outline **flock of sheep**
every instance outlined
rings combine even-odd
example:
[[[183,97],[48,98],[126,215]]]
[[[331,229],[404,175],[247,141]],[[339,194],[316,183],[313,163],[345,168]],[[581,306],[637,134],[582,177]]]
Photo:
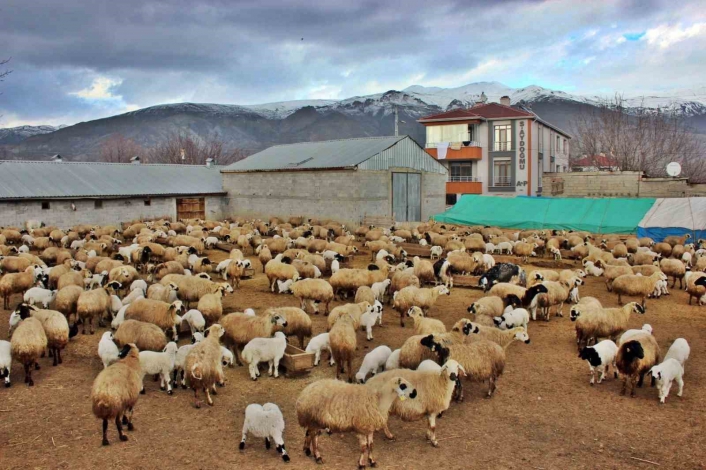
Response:
[[[378,429],[393,439],[387,420],[392,414],[406,421],[428,420],[427,440],[437,447],[436,418],[449,409],[452,400],[463,401],[463,380],[488,383],[487,397],[492,397],[506,364],[508,346],[516,341],[529,343],[528,326],[539,316],[549,322],[552,308],[561,317],[565,303],[569,303],[580,358],[589,362],[592,384],[602,382],[611,368],[623,378],[622,394],[641,385],[647,373],[659,386],[659,399],[663,404],[674,381],[682,395],[684,368],[691,349],[684,338],[677,339],[663,357],[649,324],[638,330],[626,329],[632,314],[644,315],[646,299],[668,294],[669,277],[702,305],[706,303],[706,249],[684,237],[670,237],[659,243],[646,239],[593,236],[589,233],[534,231],[507,233],[495,228],[423,224],[413,228],[358,227],[351,232],[343,225],[296,217],[289,220],[165,221],[134,222],[123,227],[76,226],[66,231],[29,220],[25,227],[0,229],[0,290],[6,310],[17,295],[10,318],[10,341],[0,341],[0,375],[9,387],[12,360],[23,365],[27,385],[34,385],[32,373],[45,353],[60,365],[62,352],[77,333],[94,334],[96,327],[112,327],[103,333],[97,350],[104,367],[94,381],[91,396],[94,415],[103,421],[103,445],[108,445],[108,426],[114,421],[120,440],[127,440],[123,427],[133,431],[132,415],[147,374],[160,378],[161,388],[171,394],[177,385],[194,390],[194,406],[201,407],[201,392],[211,406],[218,387],[225,384],[224,366],[247,363],[251,380],[260,378],[262,364],[275,378],[290,337],[315,356],[315,366],[327,352],[337,378],[317,381],[304,388],[295,404],[298,422],[305,431],[305,453],[322,463],[318,437],[324,432],[354,432],[360,445],[359,467],[374,466],[373,435]],[[222,298],[237,289],[253,267],[247,255],[258,256],[271,292],[295,296],[298,306],[271,308],[263,312],[224,312]],[[479,275],[478,286],[488,294],[470,305],[451,328],[429,315],[440,295],[451,295],[455,275]],[[290,461],[283,439],[284,419],[276,403],[246,407],[240,450],[250,434],[274,443],[283,460]],[[411,318],[412,334],[398,350],[382,345],[366,354],[358,371],[353,370],[360,328],[371,341],[375,327],[381,325],[385,304],[397,311],[402,328]],[[524,269],[513,263],[496,263],[494,253],[513,254],[524,260],[539,255],[561,260],[563,254],[581,260],[582,269]],[[604,276],[607,289],[617,294],[618,307],[604,307],[597,298],[578,295],[585,276]],[[365,269],[346,268],[346,259],[359,253],[355,243],[371,252],[371,262]],[[235,245],[225,261],[215,264],[204,253],[223,241]],[[403,241],[430,246],[431,260],[407,256]],[[327,314],[327,331],[314,335],[310,314]],[[182,323],[190,328],[191,344],[177,345]],[[641,301],[622,304],[622,296],[637,297]],[[338,298],[346,303],[331,309],[329,304]],[[345,372],[349,383],[337,380]]]

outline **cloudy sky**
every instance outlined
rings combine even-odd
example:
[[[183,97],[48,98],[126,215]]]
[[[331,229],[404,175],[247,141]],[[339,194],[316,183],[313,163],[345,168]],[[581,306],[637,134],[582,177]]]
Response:
[[[516,88],[533,84],[578,94],[676,94],[683,98],[691,88],[703,87],[706,74],[706,13],[703,2],[691,0],[576,1],[426,0],[381,1],[331,0],[189,0],[143,1],[63,0],[1,0],[0,5],[0,58],[10,58],[11,73],[0,86],[0,128],[26,124],[71,124],[157,104],[183,101],[246,104],[303,99],[337,99],[404,88],[414,84],[455,88],[476,81],[497,81]]]

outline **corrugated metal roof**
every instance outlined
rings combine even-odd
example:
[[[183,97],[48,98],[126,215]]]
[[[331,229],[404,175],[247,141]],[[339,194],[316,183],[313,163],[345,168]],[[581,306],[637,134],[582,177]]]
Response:
[[[223,192],[219,167],[208,168],[200,165],[124,164],[88,162],[58,162],[0,161],[0,199],[76,198],[176,195],[214,194]]]
[[[375,137],[299,143],[273,146],[222,169],[223,172],[270,171],[285,171],[342,168],[352,168],[393,146],[398,142],[409,137],[404,135],[395,137]]]
[[[417,170],[442,174],[447,174],[447,169],[423,149],[412,138],[408,138],[400,141],[396,144],[358,165],[358,168],[364,170],[387,170],[391,168],[409,168]]]

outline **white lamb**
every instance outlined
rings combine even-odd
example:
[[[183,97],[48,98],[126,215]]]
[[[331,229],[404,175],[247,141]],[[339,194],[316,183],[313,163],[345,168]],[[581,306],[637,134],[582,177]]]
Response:
[[[368,374],[372,374],[373,376],[379,372],[381,372],[385,369],[385,365],[392,352],[389,347],[383,345],[377,347],[367,354],[365,356],[359,370],[355,376],[358,383],[365,383]]]
[[[690,353],[690,347],[686,339],[682,338],[677,338],[672,344],[664,358],[665,360],[670,359],[676,359],[684,369],[685,364],[689,357]]]
[[[362,314],[361,319],[361,327],[364,327],[366,331],[366,337],[368,341],[374,340],[372,333],[372,328],[377,321],[379,325],[382,325],[382,312],[383,308],[381,303],[376,300],[373,306],[372,306]]]
[[[284,281],[281,280],[277,280],[278,292],[279,293],[281,294],[290,292],[290,288],[294,281],[292,279],[288,279]]]
[[[494,324],[503,330],[507,330],[521,326],[527,331],[530,318],[529,312],[523,308],[518,308],[504,313],[499,317],[494,317]]]
[[[131,292],[138,289],[142,291],[144,297],[147,293],[148,286],[146,282],[147,281],[140,279],[134,280],[131,284],[129,289]]]
[[[250,308],[246,308],[243,313],[248,316],[252,317],[256,316],[254,309]]]
[[[99,343],[98,348],[98,354],[105,368],[119,360],[118,356],[119,352],[117,345],[113,342],[113,336],[112,332],[108,331],[104,332]]]
[[[684,264],[688,267],[692,267],[693,265],[692,254],[689,252],[685,252],[684,254],[683,252],[681,259]]]
[[[188,322],[191,332],[192,336],[197,332],[203,333],[205,328],[205,320],[201,312],[195,309],[191,309],[182,316],[182,320]]]
[[[45,310],[47,309],[50,303],[55,299],[57,292],[56,290],[52,290],[46,289],[39,287],[33,287],[26,291],[23,298],[25,303],[27,303],[31,305],[35,305],[41,303]]]
[[[594,262],[590,261],[586,261],[584,264],[584,269],[587,274],[593,276],[598,277],[602,275],[604,271],[603,269],[596,266],[595,266]]]
[[[662,296],[663,295],[670,295],[668,289],[668,284],[667,280],[658,280],[655,285],[655,289],[653,292],[649,297],[654,298],[658,298]]]
[[[440,258],[443,253],[443,247],[436,245],[431,247],[430,252],[430,256],[431,260]]]
[[[627,330],[623,333],[619,339],[618,344],[622,344],[628,341],[632,337],[637,334],[646,332],[651,335],[653,334],[653,327],[649,324],[643,324],[642,329],[631,329]]]
[[[85,287],[89,290],[102,286],[106,280],[108,276],[108,271],[103,271],[102,273],[94,274],[90,277],[85,279],[84,280]]]
[[[612,365],[617,379],[617,369],[615,365],[615,360],[618,350],[618,346],[612,341],[607,339],[600,342],[593,346],[588,346],[581,350],[579,357],[589,362],[591,374],[590,384],[593,385],[595,381],[595,372],[601,372],[598,382],[600,384],[604,378],[610,366]]]
[[[386,362],[385,367],[385,371],[389,370],[398,369],[399,367],[399,360],[401,349],[396,349],[391,353]]]
[[[486,271],[490,269],[495,266],[495,260],[491,254],[483,254],[481,260],[482,265],[483,264],[484,268]]]
[[[219,239],[217,237],[211,236],[210,237],[206,237],[203,241],[206,248],[212,248],[219,243]]]
[[[427,360],[422,361],[419,365],[416,370],[419,371],[440,372],[441,371],[441,367],[439,364],[432,360],[427,359]]]
[[[420,239],[419,241],[419,245],[422,246],[427,246],[428,244],[428,242],[424,239]]]
[[[259,376],[258,364],[261,362],[268,362],[268,372],[271,377],[274,371],[274,377],[278,378],[278,369],[279,363],[283,356],[286,348],[287,342],[285,334],[279,331],[275,333],[273,338],[255,338],[245,345],[241,354],[243,360],[249,364],[249,368],[250,376],[254,382]]]
[[[576,304],[579,303],[580,299],[579,291],[578,286],[574,286],[569,292],[569,299],[572,303]]]
[[[11,379],[10,381],[12,359],[11,354],[11,343],[8,341],[0,340],[0,378],[4,378],[5,387],[11,387]]]
[[[240,451],[244,450],[247,434],[249,433],[256,437],[265,439],[265,444],[266,450],[270,448],[270,440],[274,441],[278,453],[281,454],[284,462],[289,462],[290,458],[287,453],[284,442],[283,436],[285,425],[283,416],[278,406],[272,403],[267,403],[262,406],[258,404],[251,404],[246,407],[245,416],[242,432],[242,439],[239,446]]]
[[[660,364],[652,367],[651,372],[652,377],[656,380],[659,392],[659,398],[660,404],[664,404],[669,394],[673,381],[676,381],[679,387],[677,394],[677,396],[681,397],[683,393],[683,388],[684,384],[683,379],[684,369],[677,359],[669,358],[671,359],[666,359]]]
[[[311,338],[306,348],[306,353],[315,353],[315,358],[314,365],[318,367],[322,350],[328,350],[330,359],[330,366],[333,366],[335,363],[330,345],[329,338],[329,333],[322,333],[312,338]]]
[[[184,371],[184,365],[186,357],[196,343],[201,342],[204,338],[202,334],[197,332],[192,338],[192,343],[179,347],[176,354],[175,358],[174,375],[173,386],[177,387],[179,373],[181,373],[181,385],[183,389],[187,389]]]
[[[160,389],[164,390],[166,385],[167,392],[170,396],[173,393],[171,385],[171,374],[175,367],[175,360],[178,347],[175,342],[169,342],[162,352],[146,351],[140,351],[139,356],[140,364],[143,374],[150,375],[159,374],[161,379],[160,384]]]
[[[486,243],[485,244],[485,253],[490,254],[494,253],[496,249],[496,246],[492,243],[488,243],[490,242]]]
[[[377,282],[372,284],[371,289],[376,301],[384,302],[384,298],[385,294],[391,282],[391,279],[384,279],[383,281]]]
[[[512,254],[514,245],[510,242],[501,242],[497,244],[494,251],[500,254]]]
[[[20,245],[18,249],[18,253],[29,253],[29,247],[26,245]]]
[[[221,345],[221,350],[222,354],[221,358],[223,367],[224,366],[232,367],[234,360],[234,356],[232,352],[227,348]]]
[[[111,322],[111,328],[116,331],[118,327],[124,322],[125,318],[125,313],[127,309],[129,306],[129,304],[125,305],[125,303],[120,309]]]
[[[122,302],[124,306],[129,304],[137,300],[145,297],[143,292],[141,289],[137,289],[132,291],[122,299]]]
[[[228,259],[221,261],[217,266],[215,272],[220,273],[223,279],[226,280],[228,279],[227,269],[231,262],[235,260],[229,258]]]
[[[110,307],[110,311],[112,318],[114,318],[123,306],[122,302],[119,298],[118,296],[113,294],[110,297],[111,302]]]
[[[71,242],[70,247],[73,250],[77,250],[84,247],[86,240],[84,239],[82,240],[75,240]]]

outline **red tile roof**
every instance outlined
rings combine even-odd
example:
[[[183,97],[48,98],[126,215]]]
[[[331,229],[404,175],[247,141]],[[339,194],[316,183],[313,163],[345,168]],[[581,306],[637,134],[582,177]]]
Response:
[[[592,166],[601,167],[618,167],[618,162],[616,158],[603,155],[595,155],[593,156],[587,156],[579,159],[573,162],[571,166],[582,167],[588,167]]]
[[[507,106],[496,103],[488,103],[484,104],[479,104],[467,109],[458,109],[442,113],[426,116],[418,120],[421,122],[429,120],[437,120],[469,118],[480,118],[493,119],[502,118],[535,117],[534,114]]]

